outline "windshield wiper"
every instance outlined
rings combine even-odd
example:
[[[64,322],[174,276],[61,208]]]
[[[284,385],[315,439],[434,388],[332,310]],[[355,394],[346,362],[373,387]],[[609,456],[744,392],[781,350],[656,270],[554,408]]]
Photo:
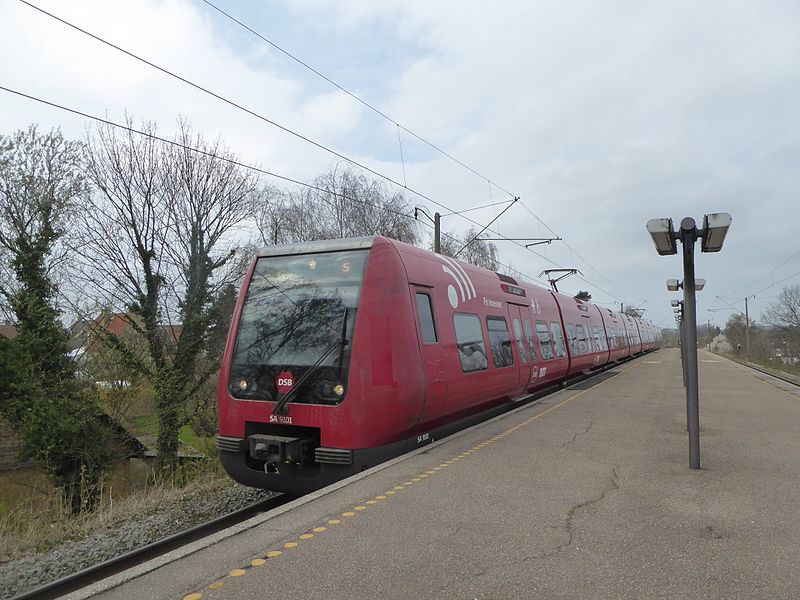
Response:
[[[346,332],[348,309],[349,308],[345,307],[343,317],[343,323],[341,336],[329,347],[325,351],[313,365],[299,378],[295,384],[280,400],[272,412],[273,415],[284,415],[288,413],[286,406],[288,402],[311,375],[315,373],[324,360],[337,349],[341,349],[342,354],[347,344]],[[340,355],[340,365],[341,363],[341,353]]]

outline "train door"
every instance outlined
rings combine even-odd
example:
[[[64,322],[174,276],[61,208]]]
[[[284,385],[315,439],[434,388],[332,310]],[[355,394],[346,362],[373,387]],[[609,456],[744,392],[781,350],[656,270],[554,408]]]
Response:
[[[522,393],[528,386],[532,376],[535,372],[535,364],[536,360],[535,351],[532,355],[533,349],[533,341],[528,337],[532,335],[530,316],[530,310],[528,306],[522,306],[514,304],[508,304],[519,362],[519,372],[520,374],[518,382],[519,393]]]
[[[420,348],[425,376],[425,383],[424,414],[426,419],[438,416],[445,412],[447,401],[447,382],[444,364],[440,330],[434,308],[433,288],[412,285],[411,287],[418,326],[418,335]]]

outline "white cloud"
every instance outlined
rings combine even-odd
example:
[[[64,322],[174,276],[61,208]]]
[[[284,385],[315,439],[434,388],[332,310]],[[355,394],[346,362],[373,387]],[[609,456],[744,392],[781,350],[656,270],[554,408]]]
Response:
[[[0,67],[3,85],[119,122],[123,121],[126,113],[138,120],[155,120],[167,132],[174,130],[179,115],[189,120],[197,130],[210,137],[222,136],[229,146],[251,160],[298,177],[308,177],[304,147],[279,130],[57,22],[21,4],[12,4],[0,27],[0,53],[16,58]],[[359,121],[360,108],[344,101],[340,92],[309,96],[298,81],[277,76],[271,56],[258,47],[243,57],[220,42],[211,23],[197,11],[193,4],[184,0],[144,1],[124,5],[98,1],[69,4],[42,0],[41,7],[135,54],[204,87],[278,123],[329,144]],[[65,134],[81,137],[85,120],[5,97],[1,100],[13,109],[0,113],[0,130],[9,131],[23,127],[30,121],[64,125]]]
[[[310,64],[331,64],[330,40],[360,57],[397,58],[385,80],[376,76],[382,69],[341,71],[372,78],[340,83],[379,95],[380,109],[518,195],[592,266],[559,242],[536,250],[559,263],[580,268],[588,278],[628,303],[628,293],[648,301],[649,313],[665,325],[672,321],[663,279],[680,275],[679,260],[657,257],[643,228],[647,218],[729,211],[735,220],[722,254],[698,257],[698,272],[710,281],[701,298],[701,319],[717,294],[731,294],[797,250],[800,135],[800,38],[796,34],[800,5],[790,1],[640,3],[631,0],[599,3],[475,2],[297,0],[283,8],[299,33]],[[396,131],[343,94],[324,85],[308,86],[308,73],[291,72],[284,58],[242,33],[234,48],[217,18],[187,0],[64,3],[40,0],[43,6],[314,139],[352,153],[354,158],[401,180],[403,167],[393,160]],[[0,21],[0,53],[9,59],[0,64],[0,83],[120,120],[125,111],[172,129],[179,113],[206,135],[222,137],[241,156],[291,176],[307,178],[327,167],[332,157],[112,51],[17,3],[5,3]],[[500,200],[503,193],[405,135],[403,141],[408,184],[456,210]],[[0,97],[0,131],[10,132],[34,121],[62,124],[71,135],[82,135],[84,122],[4,95]],[[511,237],[544,237],[549,232],[520,207],[514,207],[496,226]],[[549,263],[499,241],[504,260],[535,276]],[[477,222],[489,222],[503,207],[469,213]],[[470,223],[448,216],[445,227],[465,230]],[[586,282],[564,280],[567,291],[587,288]],[[315,45],[310,42],[323,25],[329,38]],[[590,287],[595,299],[610,303],[615,298]]]

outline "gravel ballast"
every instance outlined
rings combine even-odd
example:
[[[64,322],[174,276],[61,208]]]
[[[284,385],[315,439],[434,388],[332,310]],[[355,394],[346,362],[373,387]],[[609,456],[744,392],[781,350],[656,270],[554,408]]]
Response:
[[[151,507],[141,513],[128,514],[124,518],[116,519],[101,529],[82,539],[61,544],[48,551],[30,555],[14,560],[0,567],[0,599],[9,599],[60,578],[64,577],[188,529],[270,497],[273,492],[234,485],[215,489],[196,490],[172,499],[155,508]]]

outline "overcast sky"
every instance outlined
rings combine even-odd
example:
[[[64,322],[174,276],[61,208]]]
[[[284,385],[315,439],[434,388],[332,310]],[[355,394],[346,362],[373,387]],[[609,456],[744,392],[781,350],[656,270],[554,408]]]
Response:
[[[645,308],[645,317],[662,326],[674,325],[665,279],[682,277],[680,257],[658,257],[644,225],[649,218],[691,216],[699,221],[708,212],[731,212],[734,221],[722,253],[697,256],[697,275],[709,281],[698,297],[698,320],[723,326],[733,307],[743,310],[745,295],[752,294],[751,315],[757,319],[784,285],[800,284],[800,6],[797,1],[591,1],[444,2],[425,0],[293,0],[289,3],[216,0],[217,6],[484,176],[479,177],[401,131],[404,166],[401,162],[397,127],[227,19],[200,0],[57,1],[31,0],[33,4],[399,181],[449,208],[407,194],[410,201],[431,211],[462,210],[511,198],[500,187],[521,198],[492,228],[506,237],[561,237],[566,241],[536,248],[540,256],[498,240],[501,260],[536,280],[542,270],[558,266],[579,268],[585,279],[564,279],[561,291],[589,290],[595,302],[611,307],[620,302]],[[207,137],[221,137],[242,160],[303,181],[330,167],[334,157],[93,40],[17,0],[1,0],[0,11],[0,85],[113,120],[154,120],[165,135],[173,133],[180,115]],[[0,132],[9,134],[35,121],[45,130],[59,125],[67,137],[85,136],[87,120],[0,91]],[[472,224],[456,215],[443,219],[444,229],[463,232]],[[489,223],[503,206],[467,213],[478,223]]]

